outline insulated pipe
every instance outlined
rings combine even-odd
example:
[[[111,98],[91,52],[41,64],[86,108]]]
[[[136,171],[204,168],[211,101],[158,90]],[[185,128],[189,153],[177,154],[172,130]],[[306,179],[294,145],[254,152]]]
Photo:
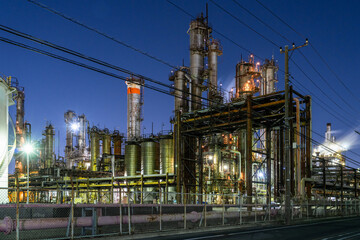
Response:
[[[68,226],[69,218],[40,218],[24,219],[20,219],[19,228],[20,231],[33,230],[50,229],[65,228]],[[131,223],[136,224],[158,222],[160,221],[160,215],[131,215]],[[0,232],[7,234],[11,233],[12,231],[16,230],[16,225],[15,220],[13,220],[9,217],[5,217],[4,220],[0,220]],[[97,219],[97,226],[118,225],[120,224],[120,216],[99,216]],[[88,227],[92,226],[92,217],[74,217],[74,227]],[[184,217],[184,214],[162,214],[161,217],[161,221],[166,222],[183,221]],[[186,220],[189,220],[193,222],[199,221],[202,217],[203,213],[194,211],[186,214]],[[223,215],[222,212],[206,212],[206,219],[217,219],[222,218]],[[230,218],[234,218],[239,216],[239,212],[227,212],[226,217]],[[122,224],[128,224],[129,220],[129,217],[123,214],[122,219]]]
[[[297,191],[300,196],[302,190],[301,187],[302,187],[300,183],[301,181],[301,167],[300,148],[300,103],[298,98],[294,98],[293,100],[295,101],[296,105],[296,145],[297,143],[296,150],[296,171]]]

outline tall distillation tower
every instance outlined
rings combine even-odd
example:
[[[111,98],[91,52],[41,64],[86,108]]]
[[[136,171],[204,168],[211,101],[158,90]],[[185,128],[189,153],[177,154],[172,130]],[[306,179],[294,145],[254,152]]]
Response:
[[[0,78],[0,188],[8,188],[8,165],[12,157],[12,153],[9,150],[9,114],[8,110],[9,106],[14,104],[13,98],[13,94],[16,90],[11,87],[11,78],[6,79]],[[0,203],[8,203],[8,189],[0,189]]]
[[[202,15],[191,22],[189,31],[190,37],[190,75],[191,79],[190,88],[190,96],[191,100],[190,107],[191,105],[190,111],[193,111],[201,109],[201,96],[204,89],[202,84],[204,79],[204,58],[206,54],[206,42],[208,38],[209,30],[206,19]]]

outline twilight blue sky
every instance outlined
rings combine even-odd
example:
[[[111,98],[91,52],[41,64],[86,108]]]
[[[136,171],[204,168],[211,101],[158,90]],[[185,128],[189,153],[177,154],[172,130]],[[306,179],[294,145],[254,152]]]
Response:
[[[64,147],[65,126],[63,115],[68,108],[79,114],[84,113],[92,124],[126,132],[126,86],[124,82],[110,77],[0,42],[0,74],[17,77],[26,90],[25,119],[33,125],[33,139],[39,139],[47,121],[51,122],[61,135],[61,152]],[[92,0],[58,1],[42,1],[44,4],[97,29],[174,65],[189,64],[189,41],[187,32],[191,18],[164,0],[138,1],[96,1]],[[356,72],[360,64],[360,52],[358,44],[360,36],[359,1],[309,1],[265,1],[261,1],[298,31],[307,37],[351,91],[357,95],[360,87],[359,76]],[[0,20],[1,24],[105,61],[170,85],[168,78],[170,68],[81,27],[24,0],[2,1],[0,3]],[[292,57],[306,73],[333,101],[337,102],[340,108],[318,90],[294,65],[290,63],[290,72],[295,79],[303,84],[307,89],[302,88],[295,83],[294,88],[304,94],[312,93],[330,106],[329,110],[340,119],[336,118],[325,111],[319,105],[320,101],[315,98],[313,106],[313,130],[323,135],[327,122],[331,122],[339,139],[360,126],[360,96],[354,97],[345,89],[321,61],[310,46],[301,50],[336,92],[335,94],[313,70],[297,51]],[[209,1],[209,23],[217,30],[262,58],[271,58],[272,53],[278,61],[280,68],[284,69],[283,55],[279,53],[279,49],[236,21]],[[170,129],[169,119],[173,109],[173,97],[145,89],[144,119],[145,133],[150,133],[153,121],[155,133],[159,131],[163,122],[166,129]],[[213,36],[221,41],[223,48],[223,54],[219,60],[219,81],[225,86],[234,86],[235,66],[241,55],[245,58],[250,54],[214,32]],[[230,0],[224,1],[215,0],[224,8],[280,46],[285,46],[287,42],[267,28]],[[255,1],[245,0],[237,0],[247,8],[297,45],[303,44],[304,40],[275,18]],[[205,10],[206,1],[172,0],[194,16]],[[42,47],[0,31],[0,36],[45,49]],[[284,75],[279,71],[278,89],[284,89]],[[350,158],[359,159],[355,154],[347,153]],[[349,141],[355,143],[357,137],[351,136]],[[352,150],[359,153],[359,146],[354,146]],[[313,135],[314,138],[322,142],[323,138]],[[343,98],[347,104],[342,101],[339,96]],[[55,53],[66,56],[59,52]]]

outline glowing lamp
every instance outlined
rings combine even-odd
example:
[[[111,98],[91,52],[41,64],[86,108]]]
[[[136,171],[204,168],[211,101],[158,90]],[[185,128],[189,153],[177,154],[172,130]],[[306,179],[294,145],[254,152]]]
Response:
[[[75,122],[73,123],[72,123],[70,127],[71,127],[71,130],[75,132],[79,130],[80,126],[79,123]]]
[[[24,145],[23,150],[24,152],[28,154],[32,152],[33,152],[33,146],[32,145],[28,143],[29,144]]]

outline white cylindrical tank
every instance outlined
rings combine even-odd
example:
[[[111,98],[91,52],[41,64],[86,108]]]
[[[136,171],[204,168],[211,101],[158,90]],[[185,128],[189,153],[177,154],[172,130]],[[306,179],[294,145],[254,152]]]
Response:
[[[9,147],[8,142],[9,134],[9,116],[8,109],[9,105],[14,104],[11,97],[11,90],[10,83],[4,79],[0,78],[0,188],[8,188],[8,165],[10,161],[11,157],[9,154]],[[0,203],[8,203],[8,193],[7,189],[0,189]]]

